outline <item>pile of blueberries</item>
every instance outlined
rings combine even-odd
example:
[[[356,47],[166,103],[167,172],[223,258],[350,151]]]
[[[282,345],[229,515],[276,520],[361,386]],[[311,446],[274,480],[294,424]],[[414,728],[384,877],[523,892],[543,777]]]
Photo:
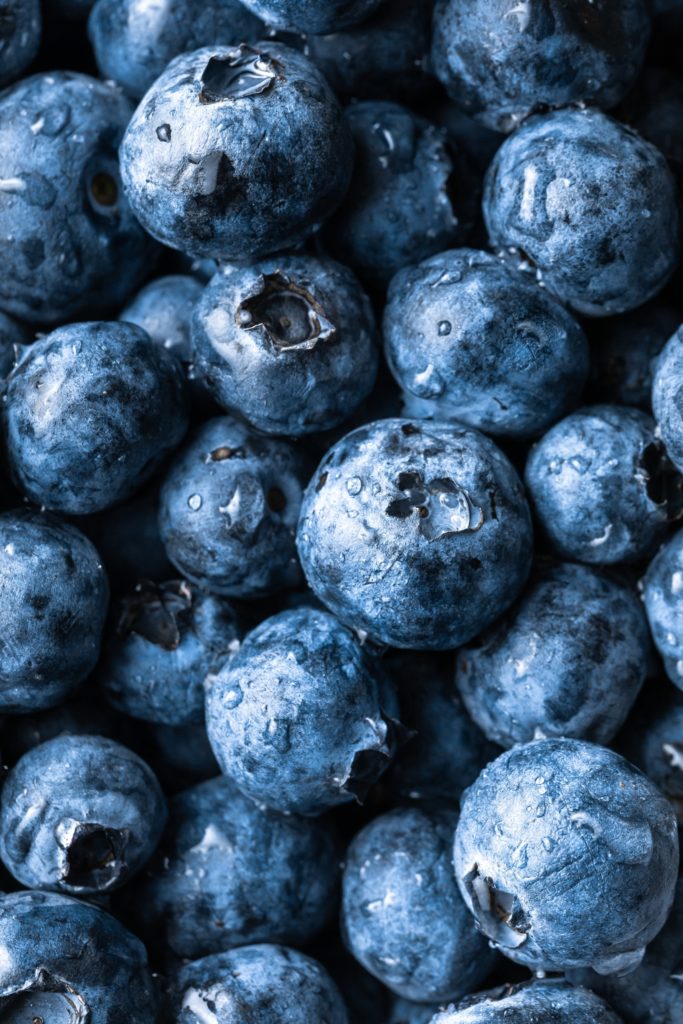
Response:
[[[680,267],[683,182],[682,0],[0,0],[0,715],[0,1022],[14,1024],[683,1024],[683,894],[678,831],[683,815],[683,277]]]

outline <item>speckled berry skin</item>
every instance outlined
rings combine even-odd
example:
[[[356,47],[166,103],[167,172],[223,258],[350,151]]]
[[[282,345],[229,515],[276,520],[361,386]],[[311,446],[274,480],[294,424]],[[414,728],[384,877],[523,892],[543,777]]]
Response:
[[[153,342],[161,346],[178,358],[186,367],[192,360],[191,326],[192,313],[203,292],[202,283],[190,275],[169,275],[156,279],[141,289],[121,312],[119,320],[135,324],[147,332]]]
[[[271,26],[284,29],[292,29],[313,34],[332,32],[358,25],[373,13],[380,5],[383,0],[242,0],[243,5]]]
[[[204,680],[209,673],[218,669],[238,646],[240,633],[235,612],[226,600],[204,593],[185,581],[175,580],[159,584],[141,583],[120,604],[117,621],[98,671],[98,676],[107,698],[115,708],[133,717],[169,725],[200,723],[204,720]]]
[[[350,626],[366,631],[373,639],[399,648],[446,649],[465,643],[499,616],[520,592],[530,568],[532,537],[530,517],[521,483],[509,461],[485,435],[454,423],[391,419],[360,427],[335,444],[323,459],[304,496],[297,538],[300,559],[309,584],[321,601]]]
[[[229,46],[256,40],[263,34],[263,24],[237,0],[167,0],[160,6],[150,8],[148,0],[97,0],[90,14],[88,25],[89,36],[102,77],[117,82],[130,97],[139,99],[163,72],[170,61],[180,54],[218,43]]]
[[[115,741],[100,736],[62,735],[29,750],[9,772],[2,791],[0,810],[0,855],[7,869],[25,886],[76,894],[102,893],[120,887],[149,859],[157,844],[166,821],[167,807],[158,782],[150,768],[134,753]]]
[[[343,876],[341,922],[346,944],[362,965],[397,994],[416,1001],[438,1003],[462,997],[483,983],[497,960],[486,939],[475,929],[474,922],[459,894],[452,870],[452,840],[458,817],[453,811],[428,812],[418,808],[396,809],[375,819],[354,838],[346,854]]]
[[[0,95],[0,150],[4,153],[0,195],[0,234],[3,240],[4,270],[0,284],[0,309],[36,324],[50,324],[88,314],[98,315],[122,303],[148,271],[157,248],[141,228],[122,192],[116,151],[132,112],[128,102],[116,87],[80,74],[62,71],[35,75],[12,86]]]
[[[102,510],[130,496],[151,477],[169,453],[180,443],[188,426],[183,372],[175,359],[158,346],[152,345],[146,332],[128,323],[95,322],[63,326],[28,347],[7,382],[1,422],[11,470],[22,491],[37,504],[62,513],[82,515]]]
[[[472,187],[461,187],[461,159],[449,142],[446,131],[396,103],[379,101],[366,101],[347,107],[346,117],[356,144],[356,162],[350,189],[340,208],[324,228],[323,241],[333,255],[354,269],[362,281],[376,288],[384,288],[399,269],[464,241],[469,227],[467,203]]]
[[[357,636],[327,612],[305,607],[273,616],[247,635],[239,651],[218,673],[207,680],[206,720],[209,738],[222,771],[233,779],[243,793],[278,811],[314,815],[355,798],[361,800],[390,763],[397,746],[404,739],[402,726],[397,722],[398,706],[394,690],[361,646]]]
[[[514,271],[490,254],[469,249],[447,251],[399,272],[391,283],[384,312],[383,329],[387,358],[394,377],[408,395],[426,401],[426,410],[440,416],[450,416],[493,435],[521,438],[540,433],[576,404],[588,374],[589,356],[587,340],[579,324],[528,275]]]
[[[100,653],[101,637],[108,606],[108,584],[97,550],[80,531],[49,516],[24,510],[0,514],[0,709],[4,713],[25,713],[53,707],[69,697],[94,668]]]
[[[348,1024],[348,1016],[338,989],[325,969],[315,960],[287,947],[268,944],[255,944],[207,957],[184,966],[177,975],[174,1023],[180,1024],[204,1024],[210,1011],[217,1024],[311,1024]]]
[[[142,943],[109,914],[97,907],[60,894],[30,891],[0,895],[0,1008],[9,1024],[21,1024],[38,1020],[63,1024],[131,1024],[156,1024],[158,996]]]
[[[678,881],[673,909],[665,926],[648,947],[642,965],[632,972],[624,976],[600,976],[591,971],[572,972],[571,979],[589,987],[605,999],[620,1014],[624,1024],[677,1024],[683,1017],[683,987],[680,980],[680,967],[683,956],[683,877]]]
[[[651,562],[643,579],[643,598],[650,628],[655,644],[662,658],[667,675],[678,688],[683,690],[683,531],[678,531],[660,550]]]
[[[465,797],[455,838],[454,866],[461,893],[484,933],[506,956],[533,969],[558,971],[589,966],[603,974],[626,972],[638,966],[648,944],[664,924],[673,903],[679,860],[676,819],[671,805],[640,771],[609,749],[572,739],[547,739],[515,747],[487,766]]]
[[[683,470],[683,415],[681,408],[683,397],[683,327],[679,327],[663,348],[656,365],[652,389],[652,402],[653,412],[660,435],[666,447],[668,455],[679,470]]]
[[[638,707],[638,713],[633,714],[619,739],[619,751],[645,773],[672,802],[678,816],[679,824],[683,824],[683,695],[666,683],[666,689],[654,692],[647,708],[644,699]],[[683,945],[683,932],[680,939]]]
[[[296,436],[333,428],[346,419],[370,395],[376,379],[379,355],[373,312],[369,302],[350,270],[331,260],[296,254],[270,259],[248,267],[227,266],[216,274],[204,291],[193,317],[192,336],[197,374],[222,408],[239,415],[263,433]]]
[[[202,425],[176,457],[162,487],[160,502],[160,531],[169,559],[185,577],[215,593],[244,598],[259,597],[299,582],[301,573],[296,557],[295,534],[304,486],[309,474],[305,458],[288,442],[261,437],[231,417],[220,417]]]
[[[622,1024],[621,1020],[602,999],[586,989],[575,987],[561,979],[538,980],[525,984],[504,987],[470,997],[462,1002],[459,1009],[451,1007],[435,1015],[430,1024],[537,1024],[615,1024]]]
[[[525,480],[536,517],[557,553],[563,557],[589,563],[608,564],[638,560],[649,556],[666,534],[668,523],[681,513],[681,481],[655,434],[655,425],[650,416],[640,410],[627,407],[601,405],[584,408],[560,421],[532,448],[526,466]]]
[[[469,712],[489,739],[507,748],[536,738],[566,736],[608,745],[623,724],[647,675],[650,642],[646,619],[636,593],[583,565],[541,565],[519,603],[470,648],[459,651],[455,682]]]
[[[547,289],[564,303],[586,316],[609,316],[632,310],[654,296],[667,283],[679,258],[679,222],[675,180],[664,156],[636,133],[596,109],[566,109],[528,119],[500,148],[487,172],[483,211],[492,247],[517,250],[532,260]]]
[[[316,67],[301,55],[273,40],[250,47],[207,47],[176,58],[144,96],[127,129],[121,148],[121,172],[129,200],[143,226],[163,243],[194,256],[233,259],[257,258],[298,243],[337,207],[349,185],[354,148],[348,128],[333,93]]]
[[[355,28],[323,35],[309,35],[306,41],[310,58],[320,68],[338,96],[344,99],[385,99],[389,94],[396,100],[407,102],[420,98],[429,88],[432,83],[426,72],[431,41],[431,21],[433,0],[391,0],[390,4],[382,2],[375,13]]]
[[[142,931],[157,939],[161,933],[174,954],[190,960],[253,942],[282,942],[298,946],[312,940],[336,913],[340,853],[328,825],[291,815],[285,816],[259,807],[225,777],[218,777],[177,795],[171,804],[169,825],[153,869],[144,876],[133,901]]]
[[[1,13],[0,28],[0,86],[4,86],[16,79],[25,71],[36,55],[40,44],[42,24],[40,0],[5,0]]]
[[[533,111],[585,101],[606,109],[615,106],[633,86],[645,56],[650,30],[650,20],[646,0],[534,0],[511,7],[508,0],[474,0],[464,5],[455,0],[436,0],[432,57],[434,70],[456,104],[489,127],[499,131],[510,131]]]

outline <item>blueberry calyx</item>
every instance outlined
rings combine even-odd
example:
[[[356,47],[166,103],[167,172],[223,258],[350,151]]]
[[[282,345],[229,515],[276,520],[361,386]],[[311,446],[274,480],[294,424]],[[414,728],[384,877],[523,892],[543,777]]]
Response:
[[[465,876],[464,881],[472,902],[477,912],[477,917],[482,921],[485,934],[501,947],[516,949],[527,940],[531,925],[516,896],[496,886],[492,879],[481,875],[476,863]]]
[[[275,82],[283,79],[281,64],[267,54],[260,53],[243,44],[224,57],[215,56],[210,58],[201,76],[202,87],[198,100],[203,104],[214,103],[229,99],[241,99],[266,93],[272,88]]]
[[[665,506],[668,520],[673,521],[680,519],[683,514],[683,478],[678,472],[669,458],[661,441],[656,440],[645,446],[640,456],[638,470],[642,476],[648,496],[656,505]]]
[[[117,882],[126,865],[124,857],[130,834],[127,829],[113,829],[97,823],[63,822],[60,831],[59,841],[65,855],[61,878],[73,890],[96,887],[100,891],[109,888]]]
[[[262,274],[259,290],[241,303],[236,314],[237,323],[244,330],[249,331],[262,328],[276,353],[293,350],[312,350],[319,342],[329,340],[336,332],[336,327],[327,317],[322,307],[310,292],[292,281],[277,270],[274,274]]]
[[[119,635],[124,636],[135,633],[152,643],[169,651],[176,650],[181,641],[181,626],[191,611],[193,600],[192,592],[186,581],[172,581],[160,584],[144,581],[136,586],[134,594],[128,597],[124,602],[117,629]]]
[[[360,805],[364,802],[370,790],[386,769],[398,750],[408,742],[416,734],[397,720],[383,714],[379,721],[369,721],[376,733],[378,743],[376,747],[357,751],[354,755],[349,773],[339,786],[341,790],[352,795]]]

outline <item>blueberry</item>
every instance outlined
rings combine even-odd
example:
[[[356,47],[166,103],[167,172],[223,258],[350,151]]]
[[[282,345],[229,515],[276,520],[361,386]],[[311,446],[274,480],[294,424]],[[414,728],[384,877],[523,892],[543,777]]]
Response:
[[[11,371],[21,353],[21,348],[29,339],[28,331],[24,326],[18,323],[6,314],[0,312],[0,378],[6,378]]]
[[[81,515],[104,509],[132,495],[148,479],[183,438],[188,424],[182,372],[176,360],[161,348],[152,344],[146,332],[131,324],[112,322],[75,324],[55,330],[29,347],[8,379],[2,421],[12,472],[23,491],[36,503],[60,512]]]
[[[216,777],[220,771],[209,742],[204,722],[173,726],[156,723],[148,723],[145,731],[144,754],[160,780],[166,793],[173,794],[180,792],[189,787]]]
[[[345,420],[371,393],[379,366],[376,332],[371,306],[351,272],[333,261],[304,255],[279,257],[247,267],[227,267],[217,273],[204,292],[194,315],[192,334],[197,373],[221,406],[240,415],[261,432],[294,436],[330,429]]]
[[[628,314],[613,318],[592,322],[589,328],[589,337],[592,343],[591,352],[593,362],[591,388],[596,400],[639,407],[646,411],[651,411],[651,394],[657,359],[665,344],[681,323],[681,314],[675,307],[660,301],[654,301]]]
[[[679,223],[675,182],[664,155],[634,132],[595,109],[569,109],[531,118],[498,150],[487,175],[483,210],[492,246],[515,250],[531,260],[549,291],[581,314],[603,317],[625,312],[643,304],[663,287],[677,264],[679,252]]]
[[[666,447],[667,452],[672,461],[679,469],[683,470],[683,413],[681,409],[683,402],[683,325],[673,335],[665,345],[657,361],[652,389],[652,406],[659,433]]]
[[[0,896],[0,1013],[5,1024],[79,1024],[86,1021],[90,1024],[152,1024],[156,1021],[157,995],[143,945],[116,920],[98,907],[55,893],[25,891]]]
[[[133,717],[169,725],[201,723],[204,717],[204,681],[208,673],[217,669],[239,645],[239,631],[235,613],[227,601],[201,592],[185,581],[175,580],[160,584],[142,583],[122,601],[117,622],[99,669],[100,682],[108,699],[115,708]]]
[[[302,32],[317,33],[332,32],[353,26],[363,21],[379,7],[383,0],[242,0],[243,4],[270,25],[281,28],[298,30]]]
[[[4,0],[0,13],[0,87],[21,76],[37,54],[41,38],[42,24],[40,0]]]
[[[305,482],[308,476],[306,463],[300,452],[284,441],[260,437],[234,419],[225,417],[212,420],[197,430],[174,461],[162,487],[160,503],[160,531],[169,559],[187,578],[213,592],[235,597],[256,597],[299,582],[301,572],[297,562],[294,537]]]
[[[655,434],[655,423],[641,410],[625,407],[601,405],[585,408],[567,417],[551,428],[530,452],[526,469],[526,482],[536,515],[556,551],[565,558],[592,563],[612,564],[646,558],[664,537],[669,521],[678,517],[681,510],[681,481]]]
[[[512,271],[492,255],[470,249],[447,251],[399,272],[391,283],[384,313],[384,335],[387,359],[397,381],[408,395],[425,400],[428,410],[443,416],[453,416],[471,426],[500,436],[523,437],[540,433],[577,402],[588,373],[589,357],[587,341],[580,325],[529,276]]]
[[[619,117],[630,124],[645,138],[659,148],[668,159],[679,183],[679,187],[683,187],[683,83],[679,75],[660,67],[646,67],[634,88],[620,108]]]
[[[386,1024],[430,1024],[438,1010],[438,1006],[430,1004],[420,1004],[399,998],[395,998],[389,1016],[386,1021]]]
[[[642,707],[637,707],[620,738],[620,750],[647,775],[672,802],[677,812],[679,823],[683,825],[683,696],[666,683],[666,690],[661,693],[654,693],[648,707],[643,699]]]
[[[206,45],[223,44],[229,46],[258,39],[263,31],[263,24],[247,11],[245,6],[237,0],[167,0],[162,5],[150,9],[147,0],[97,0],[89,17],[88,32],[102,78],[116,81],[133,99],[139,99],[163,72],[170,61],[178,55]]]
[[[663,660],[666,673],[674,684],[683,690],[683,531],[679,531],[661,549],[650,564],[643,580],[643,597],[651,632],[656,646]]]
[[[192,361],[191,324],[192,313],[203,292],[202,283],[190,275],[171,275],[158,278],[147,285],[132,299],[120,314],[119,319],[134,324],[145,330],[153,342],[169,351],[186,366]]]
[[[384,99],[388,96],[404,102],[419,99],[429,90],[432,80],[426,73],[431,42],[431,19],[434,0],[393,0],[379,4],[378,10],[359,26],[325,35],[309,35],[305,41],[309,57],[323,72],[337,94],[344,99]]]
[[[341,919],[346,943],[361,964],[397,994],[420,1002],[443,1002],[463,996],[483,982],[497,959],[484,937],[475,928],[473,920],[459,894],[452,870],[452,838],[458,815],[453,811],[429,812],[416,808],[397,809],[377,818],[354,838],[345,857]]]
[[[230,780],[221,776],[177,795],[170,806],[170,822],[154,868],[144,877],[133,898],[137,917],[146,933],[161,936],[176,955],[192,959],[253,942],[284,942],[297,945],[310,941],[335,913],[338,881],[338,849],[328,825],[262,809],[241,794]]]
[[[638,597],[625,587],[582,565],[563,564],[542,566],[516,607],[473,645],[458,654],[456,682],[467,709],[489,739],[507,748],[540,737],[566,736],[608,744],[624,723],[646,677],[650,641],[646,621]]]
[[[77,894],[100,893],[122,886],[148,860],[157,845],[166,819],[166,805],[154,772],[135,754],[115,741],[98,736],[62,735],[29,750],[9,773],[2,791],[0,813],[0,855],[7,868],[23,885]]]
[[[459,1010],[452,1007],[436,1015],[430,1024],[536,1024],[622,1024],[621,1020],[602,999],[586,989],[576,988],[561,979],[537,980],[526,984],[507,986],[466,999]]]
[[[96,735],[116,739],[121,731],[122,719],[112,714],[110,709],[92,700],[91,695],[82,694],[53,708],[12,717],[7,719],[5,729],[2,735],[2,747],[3,759],[11,766],[24,754],[38,745],[63,735]]]
[[[128,102],[114,86],[67,71],[36,75],[12,86],[0,95],[0,148],[4,155],[0,194],[0,234],[3,239],[4,270],[0,283],[0,309],[37,324],[50,324],[86,313],[99,314],[121,303],[148,271],[155,248],[138,223],[121,189],[116,149],[132,112]]]
[[[590,966],[602,974],[632,971],[642,960],[646,946],[663,926],[672,905],[678,869],[678,842],[675,816],[670,804],[641,772],[611,750],[572,739],[547,739],[515,747],[487,766],[465,796],[455,839],[454,866],[462,895],[486,936],[509,958],[538,970],[560,970]]]
[[[507,0],[472,0],[464,5],[457,0],[437,0],[434,16],[433,68],[456,104],[488,126],[499,131],[510,131],[532,112],[584,100],[605,108],[615,107],[633,85],[645,57],[650,30],[650,19],[646,0],[591,0],[524,2],[511,6]]]
[[[108,602],[108,584],[96,549],[80,531],[51,517],[28,511],[14,511],[0,514],[0,710],[15,713],[35,711],[55,706],[69,697],[94,668],[98,658]]]
[[[371,423],[352,432],[332,447],[321,463],[304,496],[298,534],[298,548],[304,572],[313,591],[339,618],[384,643],[406,648],[447,649],[466,642],[501,614],[520,592],[530,567],[532,536],[530,518],[521,483],[510,463],[488,438],[459,424],[392,419]]]
[[[257,258],[299,242],[336,208],[348,187],[353,151],[349,130],[332,93],[319,71],[305,57],[272,40],[256,47],[207,47],[176,58],[146,94],[128,126],[121,148],[121,170],[126,192],[139,220],[152,235],[173,248],[199,256],[247,259]]]
[[[329,613],[306,607],[274,615],[248,634],[239,650],[207,684],[206,718],[209,737],[222,770],[235,781],[242,792],[276,810],[314,815],[355,798],[363,799],[390,761],[405,732],[395,718],[398,711],[395,694],[355,635]]]
[[[337,988],[325,969],[315,960],[287,947],[267,944],[257,944],[214,955],[188,964],[180,970],[176,985],[176,1015],[172,1019],[179,1024],[204,1024],[213,1018],[216,1024],[304,1024],[348,1024],[347,1012]]]
[[[398,270],[451,246],[463,243],[468,229],[470,188],[464,181],[465,170],[460,157],[446,137],[446,131],[396,103],[367,101],[347,108],[346,117],[356,144],[356,163],[349,193],[337,213],[324,227],[324,241],[332,254],[355,270],[363,281],[375,287],[385,287]]]

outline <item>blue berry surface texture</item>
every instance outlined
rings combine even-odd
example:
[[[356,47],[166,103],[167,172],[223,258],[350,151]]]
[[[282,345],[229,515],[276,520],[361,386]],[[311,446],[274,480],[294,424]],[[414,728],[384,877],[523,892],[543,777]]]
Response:
[[[499,149],[487,173],[483,211],[492,247],[512,251],[531,261],[548,290],[581,315],[606,316],[625,312],[643,304],[661,290],[675,269],[679,254],[679,221],[674,177],[663,154],[633,131],[598,110],[571,108],[529,118]]]
[[[606,748],[571,739],[549,739],[516,746],[486,767],[464,798],[455,840],[454,865],[461,893],[486,936],[510,958],[537,970],[559,971],[590,966],[600,974],[625,973],[641,964],[647,945],[663,927],[673,903],[679,860],[676,818],[670,804],[645,775],[620,756]]]
[[[149,859],[157,844],[166,820],[166,805],[158,781],[146,763],[120,743],[99,736],[63,735],[33,748],[23,756],[7,777],[0,806],[0,856],[11,873],[25,885],[77,894],[99,893],[119,887]]]
[[[586,989],[572,986],[559,978],[548,981],[541,980],[513,986],[509,985],[465,999],[459,1008],[452,1007],[435,1015],[430,1024],[533,1024],[537,1022],[545,1024],[622,1024],[621,1020],[602,999]]]
[[[0,86],[4,86],[20,76],[28,67],[36,55],[40,44],[42,24],[40,0],[5,0],[0,15]]]
[[[145,95],[128,126],[121,148],[121,170],[126,193],[138,219],[152,235],[172,247],[199,257],[256,258],[297,243],[337,207],[349,184],[353,154],[351,136],[335,97],[319,71],[304,56],[279,43],[270,40],[253,48],[246,45],[205,47],[174,59]]]
[[[280,811],[315,815],[349,800],[362,799],[388,765],[405,732],[396,720],[398,709],[395,693],[354,634],[329,613],[308,607],[276,614],[247,635],[238,653],[214,676],[207,680],[206,718],[209,737],[222,770],[235,781],[239,788],[254,799]]]
[[[313,34],[336,31],[358,24],[373,13],[380,5],[383,0],[242,0],[244,6],[255,13],[269,25],[285,29],[293,29]]]
[[[139,291],[126,306],[119,316],[120,320],[135,324],[147,332],[152,341],[164,348],[186,365],[192,361],[191,323],[192,313],[203,292],[202,283],[193,276],[176,274],[157,278]]]
[[[482,434],[455,423],[389,419],[358,428],[335,445],[323,459],[305,494],[298,533],[299,554],[310,587],[342,620],[386,644],[405,648],[444,649],[465,643],[501,614],[517,596],[529,572],[532,540],[530,517],[522,486],[513,467],[499,449]]]
[[[577,403],[588,374],[589,356],[587,340],[577,321],[536,284],[534,277],[511,270],[490,254],[469,249],[447,251],[399,272],[391,283],[383,322],[386,356],[395,378],[409,398],[424,400],[426,411],[436,416],[450,416],[490,434],[512,437],[524,437],[540,433]]]
[[[1,421],[13,475],[26,494],[37,504],[62,513],[81,515],[102,510],[131,496],[150,477],[182,439],[188,426],[183,375],[178,362],[160,347],[153,345],[145,331],[129,323],[93,322],[60,327],[27,348],[7,383]]]
[[[642,583],[644,603],[652,636],[663,661],[665,670],[669,678],[678,688],[683,690],[683,531],[679,530],[659,551],[648,567]]]
[[[296,254],[270,259],[248,267],[227,266],[216,274],[205,290],[194,314],[192,333],[196,372],[222,407],[246,419],[254,428],[269,434],[298,436],[335,427],[349,416],[369,395],[376,380],[379,354],[373,313],[369,302],[350,270],[331,260]]]
[[[620,750],[649,777],[672,802],[679,819],[679,823],[683,822],[683,695],[667,684],[660,692],[655,691],[648,709],[642,701],[643,714],[633,714],[619,740]]]
[[[683,470],[683,414],[681,410],[683,403],[683,327],[679,327],[663,348],[656,365],[652,389],[652,406],[659,433],[665,445],[670,458],[679,469]]]

